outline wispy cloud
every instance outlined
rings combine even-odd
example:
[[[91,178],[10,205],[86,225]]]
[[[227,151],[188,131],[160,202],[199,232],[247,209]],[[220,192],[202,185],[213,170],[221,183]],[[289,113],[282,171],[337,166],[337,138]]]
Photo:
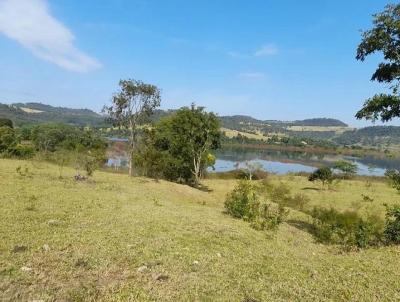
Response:
[[[0,0],[0,32],[9,38],[15,40],[33,53],[37,57],[55,64],[64,69],[76,72],[86,72],[101,68],[102,65],[95,59],[87,55],[78,49],[74,44],[75,37],[68,28],[50,14],[46,0]]]
[[[254,54],[255,57],[260,57],[277,55],[279,52],[279,51],[278,47],[274,44],[266,44],[261,47],[261,48],[257,50]]]
[[[227,53],[229,57],[236,58],[243,58],[262,57],[273,56],[279,54],[279,50],[278,46],[272,43],[268,43],[270,44],[265,44],[258,49],[253,53],[242,53],[235,51],[230,51]]]
[[[244,72],[246,73],[242,73],[238,74],[238,77],[243,79],[250,80],[258,80],[263,79],[267,76],[263,73],[259,72]]]

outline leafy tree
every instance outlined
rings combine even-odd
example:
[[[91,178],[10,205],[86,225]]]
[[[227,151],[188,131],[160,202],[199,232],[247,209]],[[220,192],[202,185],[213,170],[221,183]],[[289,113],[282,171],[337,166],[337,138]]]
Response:
[[[173,180],[183,180],[186,182],[193,181],[194,185],[198,185],[205,169],[214,163],[215,159],[209,152],[214,149],[217,149],[220,145],[220,129],[218,118],[212,113],[206,112],[203,107],[197,107],[193,105],[190,108],[186,107],[180,109],[174,114],[168,117],[163,118],[152,130],[147,131],[144,139],[143,139],[138,162],[144,170],[151,170],[150,174],[159,173],[162,171],[162,175],[168,179]]]
[[[371,80],[383,83],[390,84],[391,94],[378,94],[367,100],[362,109],[355,115],[359,119],[369,119],[374,121],[379,119],[385,122],[400,116],[400,98],[399,93],[400,81],[400,4],[395,5],[388,5],[385,10],[381,13],[374,15],[373,28],[362,33],[363,38],[357,49],[357,60],[364,61],[367,56],[376,53],[382,53],[384,61],[380,63]]]
[[[333,168],[339,170],[347,176],[351,176],[356,174],[358,169],[357,165],[351,162],[341,160],[336,162],[335,163]]]
[[[129,79],[119,81],[120,91],[113,96],[111,107],[105,106],[103,111],[107,113],[110,119],[115,125],[123,128],[129,130],[129,152],[130,156],[129,165],[129,175],[133,176],[133,164],[134,154],[138,140],[138,126],[148,122],[149,117],[157,107],[159,107],[161,100],[160,91],[156,86],[144,83],[136,80]]]
[[[314,171],[309,177],[309,181],[311,181],[313,182],[318,180],[322,182],[323,186],[327,183],[331,183],[333,180],[333,174],[332,170],[328,167],[323,167]]]
[[[7,126],[3,127],[0,127],[0,153],[2,153],[6,152],[16,145],[17,144],[17,140],[14,129]]]
[[[4,118],[0,118],[0,127],[6,127],[13,128],[13,123],[10,119]]]

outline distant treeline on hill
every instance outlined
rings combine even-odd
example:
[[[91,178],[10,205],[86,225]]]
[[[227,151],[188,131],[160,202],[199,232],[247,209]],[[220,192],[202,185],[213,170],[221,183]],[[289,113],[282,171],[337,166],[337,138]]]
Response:
[[[89,109],[73,109],[61,107],[55,107],[39,103],[16,103],[10,105],[4,104],[0,104],[0,117],[11,119],[16,126],[20,126],[29,124],[50,123],[61,123],[79,126],[86,126],[88,125],[96,127],[107,125],[103,116]]]
[[[306,141],[310,140],[329,145],[333,144],[340,145],[358,145],[375,146],[393,144],[400,144],[400,127],[392,126],[376,126],[359,129],[353,129],[348,127],[348,125],[339,120],[330,118],[317,118],[293,121],[261,120],[245,115],[235,115],[231,116],[223,116],[219,117],[222,127],[246,133],[260,134],[264,135],[264,140],[273,135],[285,136],[295,138],[299,141]],[[77,126],[89,126],[97,128],[101,128],[112,127],[106,121],[105,116],[88,109],[74,109],[62,107],[54,107],[49,105],[38,103],[17,103],[9,105],[0,103],[0,118],[7,118],[11,120],[16,127],[20,126],[47,123],[59,123]],[[162,118],[174,114],[177,110],[156,110],[154,114],[151,118],[152,122],[157,122]],[[117,135],[124,135],[124,131],[120,130]],[[318,127],[323,129],[325,131],[317,131]],[[341,131],[334,129],[339,127]]]

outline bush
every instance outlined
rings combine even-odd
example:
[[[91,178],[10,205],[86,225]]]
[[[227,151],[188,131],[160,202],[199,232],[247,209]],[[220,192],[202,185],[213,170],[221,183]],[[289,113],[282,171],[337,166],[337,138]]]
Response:
[[[310,175],[308,180],[313,182],[318,180],[322,182],[323,186],[324,185],[327,183],[331,183],[333,180],[334,179],[332,171],[329,167],[323,167],[316,170]]]
[[[248,219],[250,220],[252,219],[250,209],[250,205],[257,203],[259,198],[256,186],[250,181],[240,180],[237,185],[232,192],[229,193],[227,197],[225,202],[225,206],[227,213],[236,218]]]
[[[400,193],[400,171],[392,169],[393,170],[387,170],[385,173],[385,175],[389,181],[390,185],[394,188]]]
[[[284,207],[289,207],[301,211],[303,211],[305,207],[310,201],[309,197],[303,194],[298,193],[292,196],[289,188],[286,184],[280,183],[277,187],[267,182],[263,182],[263,188],[267,196],[271,201]]]
[[[259,230],[267,229],[272,230],[276,229],[284,220],[288,212],[280,205],[274,205],[265,201],[260,201],[260,197],[259,192],[260,188],[249,180],[240,180],[234,190],[228,194],[225,202],[225,206],[227,213],[236,218],[240,218],[250,222],[251,226]]]
[[[2,126],[4,127],[0,127],[0,153],[7,153],[8,150],[12,148],[17,144],[17,140],[14,129],[13,128]]]
[[[4,118],[0,118],[0,127],[6,127],[13,128],[13,123],[10,119]]]
[[[319,241],[326,243],[342,244],[346,246],[355,246],[361,248],[373,245],[378,245],[382,240],[382,234],[383,222],[376,216],[370,216],[367,218],[363,218],[353,211],[347,211],[342,213],[332,208],[330,209],[319,208],[315,207],[311,212],[310,215],[314,218],[313,227],[314,234]]]
[[[12,147],[6,152],[10,155],[16,157],[25,159],[34,157],[35,151],[33,147],[33,146],[30,145],[18,144],[13,147]]]
[[[400,205],[396,205],[391,207],[387,206],[386,205],[387,210],[386,217],[386,225],[384,233],[386,241],[389,244],[400,244]]]

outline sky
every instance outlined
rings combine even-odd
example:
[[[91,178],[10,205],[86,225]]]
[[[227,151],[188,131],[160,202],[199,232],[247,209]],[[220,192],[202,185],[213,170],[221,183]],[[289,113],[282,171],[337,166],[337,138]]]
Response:
[[[193,102],[221,115],[242,114],[265,120],[294,120],[319,117],[333,117],[357,127],[371,125],[371,122],[357,121],[354,116],[366,99],[376,93],[387,91],[386,86],[369,81],[379,62],[379,55],[373,56],[364,62],[355,61],[356,48],[361,39],[361,31],[372,27],[372,15],[382,10],[388,2],[379,0],[310,0],[304,1],[290,0],[86,0],[0,0],[0,103],[27,102],[40,102],[56,106],[99,110],[111,101],[112,94],[117,91],[119,79],[133,78],[156,85],[162,90],[162,109],[171,109],[189,105]],[[400,125],[398,120],[389,124]]]

